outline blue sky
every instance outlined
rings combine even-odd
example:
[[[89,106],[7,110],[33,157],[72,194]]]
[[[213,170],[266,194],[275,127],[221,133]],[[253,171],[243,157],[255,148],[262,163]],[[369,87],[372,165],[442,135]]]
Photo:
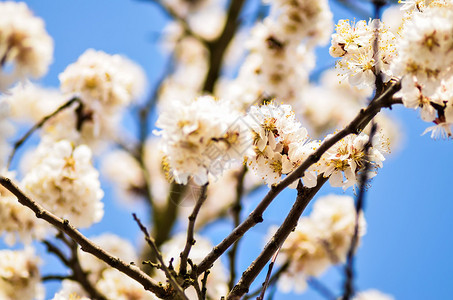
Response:
[[[375,288],[393,295],[397,299],[451,299],[453,294],[453,237],[451,233],[453,228],[453,198],[448,188],[453,182],[452,141],[432,141],[428,135],[420,136],[428,124],[421,121],[417,112],[399,107],[389,113],[400,119],[405,137],[401,149],[387,159],[368,192],[366,202],[367,235],[363,239],[357,257],[357,288],[362,289]],[[153,1],[105,0],[90,1],[86,0],[71,1],[31,0],[26,2],[36,14],[45,20],[47,29],[55,42],[54,61],[47,76],[41,80],[42,85],[58,87],[58,74],[88,48],[123,54],[140,64],[144,68],[151,83],[159,77],[164,67],[164,61],[157,45],[159,34],[166,21]],[[256,245],[263,245],[262,237],[266,234],[268,225],[276,223],[283,218],[283,213],[288,210],[295,196],[292,191],[285,191],[270,208],[265,215],[265,222],[248,234],[240,249],[240,271],[261,251]],[[107,201],[106,215],[101,223],[86,231],[88,235],[107,231],[114,232],[135,242],[140,238],[129,212],[113,201]],[[339,291],[342,269],[334,268],[322,278],[333,290]],[[216,243],[231,230],[231,224],[220,224],[206,232]],[[300,296],[277,294],[274,299],[324,299],[310,291]],[[347,12],[332,4],[336,20],[351,17]],[[319,195],[334,193],[343,194],[342,189],[334,189],[326,186]],[[263,190],[247,202],[249,210],[266,191]],[[52,260],[44,266],[44,272],[52,269],[57,262]],[[56,283],[48,286],[49,291],[55,291]],[[328,58],[324,49],[320,56],[323,60]],[[106,199],[111,195],[107,186]],[[257,281],[258,285],[262,280],[262,276]]]

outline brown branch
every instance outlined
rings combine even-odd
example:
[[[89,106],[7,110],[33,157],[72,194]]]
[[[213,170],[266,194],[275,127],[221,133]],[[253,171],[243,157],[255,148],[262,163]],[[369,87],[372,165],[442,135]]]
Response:
[[[56,109],[55,111],[48,115],[44,117],[24,134],[19,140],[14,143],[14,146],[12,151],[8,159],[7,166],[8,170],[9,168],[11,163],[17,151],[27,140],[34,132],[42,127],[47,122],[52,118],[67,108],[68,108],[74,103],[78,103],[80,107],[80,105],[82,105],[81,101],[78,97],[74,97]]]
[[[208,183],[202,186],[199,197],[195,205],[191,214],[188,219],[189,219],[186,242],[185,247],[183,251],[180,255],[181,260],[179,272],[180,275],[185,275],[187,271],[187,261],[191,248],[195,244],[194,233],[195,222],[201,207],[205,201],[207,197],[207,193]]]
[[[234,229],[240,225],[240,215],[242,208],[241,202],[244,191],[244,179],[247,171],[247,167],[245,163],[241,170],[238,174],[237,177],[236,194],[236,198],[232,208],[232,212],[234,225]],[[233,244],[232,249],[228,253],[230,268],[230,272],[229,289],[233,288],[236,278],[236,256],[239,244],[239,240]]]
[[[48,252],[53,254],[58,257],[59,260],[65,265],[69,267],[70,267],[70,259],[66,257],[62,251],[56,246],[49,241],[47,240],[43,240],[42,242],[46,247]]]
[[[158,284],[157,282],[135,266],[127,264],[118,258],[113,256],[95,244],[83,235],[74,227],[70,224],[68,220],[63,220],[41,206],[26,195],[8,178],[0,176],[0,184],[16,196],[19,202],[23,205],[31,209],[35,213],[37,217],[46,221],[61,231],[65,233],[80,246],[82,250],[93,255],[99,259],[105,262],[112,267],[123,273],[140,283],[145,289],[154,293],[165,300],[168,295],[165,289]]]
[[[213,41],[207,42],[207,47],[209,51],[210,55],[209,60],[209,69],[207,73],[204,85],[202,90],[209,93],[212,93],[214,89],[214,86],[220,74],[221,69],[222,65],[222,61],[227,48],[229,44],[233,38],[240,24],[238,18],[243,6],[245,2],[244,0],[231,0],[227,13],[227,19],[223,31],[217,39]]]
[[[105,300],[106,299],[92,284],[87,277],[88,273],[82,270],[79,259],[78,260],[77,244],[72,241],[72,244],[68,245],[65,239],[61,233],[56,236],[71,248],[71,258],[67,258],[64,254],[62,250],[47,240],[42,241],[46,247],[48,252],[52,253],[58,257],[62,263],[72,270],[72,275],[62,278],[57,276],[48,276],[47,280],[58,280],[69,279],[78,282],[82,287],[89,295],[93,299]]]
[[[63,275],[45,275],[41,277],[41,279],[43,282],[50,281],[58,281],[69,280],[73,280],[75,279],[71,276]]]
[[[168,280],[173,288],[180,297],[182,299],[188,300],[188,299],[184,293],[183,289],[181,287],[177,282],[175,278],[172,274],[169,269],[166,265],[160,252],[156,244],[149,234],[146,228],[141,222],[139,218],[137,217],[135,213],[132,214],[134,219],[137,223],[140,229],[143,233],[145,235],[145,239],[148,244],[153,250],[155,253],[157,258],[160,263],[161,268],[165,273]]]
[[[228,235],[225,239],[212,249],[198,266],[198,274],[202,273],[210,267],[230,246],[244,235],[247,231],[258,223],[262,222],[262,214],[272,202],[278,194],[296,180],[302,177],[307,169],[318,161],[325,152],[336,143],[350,134],[355,133],[360,133],[366,126],[383,107],[391,108],[392,105],[402,103],[401,99],[393,99],[392,97],[400,88],[399,82],[392,82],[382,94],[378,96],[369,104],[367,108],[361,110],[348,126],[322,143],[319,148],[310,155],[298,168],[288,175],[281,181],[277,184],[273,185],[269,191],[262,200],[247,218]]]
[[[168,5],[163,1],[157,0],[143,0],[141,1],[151,2],[155,3],[166,15],[174,20],[180,24],[184,30],[184,32],[186,35],[194,37],[202,43],[206,43],[206,40],[191,29],[191,28],[184,16],[180,16],[173,8]]]
[[[352,298],[355,292],[353,284],[354,284],[354,256],[355,250],[358,244],[359,232],[359,218],[364,206],[364,199],[365,195],[366,183],[368,179],[368,172],[371,166],[369,157],[372,144],[372,140],[376,132],[377,128],[376,123],[373,123],[371,129],[368,141],[365,145],[364,152],[366,156],[364,168],[360,175],[359,186],[359,192],[357,197],[356,206],[355,222],[353,234],[349,248],[347,253],[347,257],[345,269],[345,279],[344,290],[342,300],[348,300]]]
[[[318,178],[318,182],[316,186],[312,188],[304,188],[300,180],[297,189],[298,191],[296,201],[285,219],[271,239],[266,245],[263,250],[259,255],[250,265],[242,275],[242,277],[228,295],[227,300],[237,300],[247,293],[251,284],[274,254],[282,245],[283,243],[296,226],[301,215],[308,204],[324,184],[328,180],[321,175]]]

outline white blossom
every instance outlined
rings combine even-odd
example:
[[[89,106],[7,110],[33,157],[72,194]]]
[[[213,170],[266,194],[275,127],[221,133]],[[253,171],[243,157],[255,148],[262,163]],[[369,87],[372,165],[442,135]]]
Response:
[[[210,96],[201,96],[193,100],[173,101],[169,104],[166,110],[161,113],[156,123],[158,127],[162,129],[158,134],[162,136],[164,152],[171,168],[171,176],[179,183],[187,184],[189,177],[193,178],[196,184],[202,185],[208,182],[208,174],[218,176],[225,170],[231,167],[232,162],[242,160],[242,155],[247,151],[250,141],[248,127],[239,113],[233,110],[229,104],[224,101],[216,99]]]
[[[39,258],[34,254],[34,250],[31,248],[27,248],[24,250],[0,250],[0,299],[17,300],[23,300],[44,299],[44,288],[42,284],[38,266],[39,266],[40,262]]]
[[[5,242],[9,245],[15,244],[18,238],[23,244],[30,244],[33,239],[43,239],[48,229],[48,224],[36,217],[33,211],[19,203],[17,198],[10,192],[7,189],[0,185],[0,235],[4,235]],[[5,172],[2,172],[2,176],[12,179],[15,177],[13,172]]]
[[[433,7],[426,10],[422,13],[415,14],[410,20],[406,22],[397,45],[398,57],[395,61],[393,67],[393,71],[396,75],[406,77],[403,83],[403,90],[406,85],[414,85],[414,82],[421,87],[425,96],[431,97],[441,85],[443,80],[447,79],[453,75],[453,52],[451,51],[453,42],[453,38],[451,34],[453,30],[453,8],[441,7]],[[403,92],[403,100],[407,97]]]
[[[1,97],[10,105],[11,111],[11,117],[23,121],[39,122],[44,117],[55,111],[59,106],[63,104],[65,100],[63,95],[58,90],[48,89],[39,86],[28,81],[24,82],[20,82],[10,89],[6,94]]]
[[[370,178],[376,175],[377,169],[382,167],[382,163],[385,159],[383,153],[388,152],[388,142],[382,139],[379,134],[375,135],[372,142],[372,146],[369,150],[368,157],[366,157],[365,146],[369,139],[368,135],[363,133],[359,135],[349,135],[338,142],[322,155],[317,171],[319,175],[322,173],[325,178],[329,177],[330,184],[334,187],[343,187],[343,189],[356,185],[358,181],[358,174],[364,169],[365,161],[368,160],[371,165],[368,176]],[[330,138],[333,135],[328,135],[326,139]]]
[[[377,290],[375,290],[371,289],[371,290],[362,291],[357,293],[352,299],[355,300],[393,300],[395,299],[391,296],[383,293]]]
[[[25,176],[22,183],[27,193],[46,208],[60,217],[67,219],[76,227],[89,227],[94,223],[100,221],[103,215],[103,203],[100,201],[103,196],[103,190],[100,188],[99,175],[97,171],[93,166],[91,162],[91,151],[87,146],[83,145],[75,147],[68,141],[64,140],[57,142],[44,139],[36,151],[35,161],[30,170]]]
[[[5,165],[7,157],[11,149],[10,145],[8,142],[8,138],[12,136],[14,132],[14,128],[12,124],[11,124],[9,120],[10,112],[10,108],[8,104],[5,100],[0,98],[0,170],[2,170]]]
[[[324,0],[297,0],[295,1],[281,0],[276,1],[272,2],[271,12],[268,18],[275,19],[276,29],[280,36],[290,39],[294,39],[299,42],[302,40],[306,40],[313,45],[327,43],[333,24],[333,17],[328,4],[328,1]]]
[[[321,275],[332,265],[345,261],[346,257],[354,231],[356,214],[353,198],[348,196],[329,195],[320,198],[316,201],[311,214],[307,217],[302,217],[299,221],[295,229],[288,237],[282,246],[276,263],[280,265],[287,263],[287,268],[279,279],[278,284],[279,289],[285,292],[289,292],[293,290],[297,293],[301,293],[306,289],[307,285],[306,281],[308,277],[317,277]],[[362,213],[359,218],[359,238],[364,235],[366,224]],[[270,229],[270,235],[276,231],[275,227]]]
[[[318,146],[318,142],[310,142],[307,131],[296,119],[294,113],[289,105],[277,105],[273,103],[269,103],[261,106],[252,106],[249,112],[247,122],[251,128],[253,135],[253,144],[255,153],[247,157],[247,163],[254,171],[259,176],[269,185],[271,185],[279,182],[282,176],[291,172],[307,158]],[[311,187],[316,185],[316,177],[312,171],[307,171],[303,179],[305,185]]]
[[[57,140],[66,138],[81,143],[86,143],[93,145],[101,141],[115,137],[116,127],[120,121],[123,108],[135,101],[143,93],[145,78],[143,70],[133,62],[121,55],[110,55],[103,52],[90,49],[82,54],[76,62],[70,65],[59,75],[61,92],[68,97],[78,97],[83,105],[81,111],[75,111],[76,106],[61,113],[50,121],[46,128],[47,133]]]
[[[158,298],[151,292],[145,290],[141,284],[135,280],[117,270],[113,268],[109,268],[102,272],[102,276],[96,284],[96,288],[108,299],[123,300],[128,300],[132,299],[137,300],[157,300]]]
[[[101,173],[111,181],[118,199],[125,204],[130,204],[143,197],[146,192],[145,187],[145,179],[142,171],[144,171],[136,159],[126,151],[117,149],[102,156]],[[152,173],[152,179],[159,174]]]
[[[324,245],[328,250],[330,256],[334,263],[344,262],[348,251],[350,247],[351,237],[353,236],[354,232],[356,216],[354,201],[352,197],[346,196],[335,195],[331,194],[323,197],[317,200],[314,204],[312,213],[310,214],[310,218],[316,223],[321,233],[321,238]],[[360,239],[366,232],[366,223],[362,212],[359,216],[358,233]]]
[[[33,15],[25,3],[21,2],[6,1],[0,3],[0,90],[4,90],[15,81],[30,76],[37,78],[45,74],[52,60],[53,54],[53,41],[46,31],[44,23],[42,19]],[[5,71],[8,67],[12,70]]]
[[[374,87],[375,78],[376,74],[381,74],[385,83],[392,77],[390,65],[396,55],[395,44],[396,38],[379,19],[374,20],[370,20],[368,24],[364,20],[351,24],[349,20],[340,20],[336,28],[336,33],[332,35],[331,46],[329,52],[334,57],[343,57],[337,63],[336,67],[343,76],[348,79],[350,84],[360,88],[369,87]],[[378,49],[374,51],[374,41],[378,35]]]

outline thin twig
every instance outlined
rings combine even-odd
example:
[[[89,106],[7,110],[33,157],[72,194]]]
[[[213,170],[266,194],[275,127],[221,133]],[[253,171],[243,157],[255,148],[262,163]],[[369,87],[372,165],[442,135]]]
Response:
[[[145,239],[148,244],[153,250],[155,252],[156,256],[160,263],[163,271],[164,271],[171,285],[177,294],[183,299],[189,300],[188,299],[184,293],[183,289],[181,287],[177,282],[175,278],[172,274],[169,269],[166,265],[160,252],[157,246],[154,241],[149,234],[146,228],[141,222],[139,218],[137,217],[135,213],[132,214],[134,219],[145,236]]]
[[[204,275],[202,281],[202,287],[201,291],[202,295],[202,300],[204,300],[206,299],[207,287],[207,280],[210,273],[210,271],[208,270],[204,272]]]
[[[87,277],[88,273],[83,271],[80,265],[78,258],[77,245],[74,241],[70,246],[71,252],[71,258],[67,258],[64,254],[63,251],[51,242],[47,240],[42,241],[46,247],[48,252],[52,253],[58,257],[62,263],[72,270],[72,275],[66,276],[62,279],[56,276],[52,277],[49,276],[47,280],[57,280],[70,279],[75,281],[79,283],[86,292],[94,299],[105,300],[106,298],[89,282]],[[67,244],[65,240],[62,238],[63,234],[57,234],[57,237]]]
[[[49,241],[47,240],[43,240],[42,242],[46,247],[48,252],[53,254],[56,255],[61,262],[68,267],[70,267],[70,259],[66,257],[62,251],[56,246]]]
[[[58,114],[62,111],[69,107],[74,103],[78,102],[80,106],[81,105],[81,101],[78,97],[74,97],[62,105],[53,112],[50,114],[44,117],[24,134],[19,140],[14,143],[14,146],[12,151],[8,159],[7,166],[8,170],[14,157],[17,151],[35,131],[41,128],[48,120],[52,118]]]
[[[269,285],[273,267],[275,263],[277,257],[281,248],[281,245],[277,250],[273,256],[268,268],[268,272],[266,276],[266,278],[262,286],[262,290],[259,297],[257,297],[257,300],[264,300],[264,296],[267,288],[268,288]]]
[[[311,166],[318,161],[327,150],[339,141],[350,134],[355,133],[360,133],[365,127],[383,107],[390,107],[395,104],[402,104],[401,99],[392,99],[393,95],[401,88],[399,82],[392,82],[382,94],[378,96],[369,104],[367,108],[361,110],[349,125],[339,132],[323,142],[318,149],[311,154],[298,168],[288,175],[281,181],[277,184],[272,186],[267,194],[247,218],[237,227],[221,242],[211,250],[198,266],[198,272],[201,274],[210,267],[233,243],[239,239],[251,228],[262,221],[262,214],[272,202],[278,194],[295,181],[303,176],[304,172]]]
[[[247,171],[247,167],[245,163],[241,170],[237,175],[236,194],[236,198],[232,208],[232,212],[234,225],[234,229],[240,225],[240,216],[242,208],[241,202],[244,191],[244,179]],[[230,291],[233,287],[236,279],[236,257],[239,244],[239,239],[233,245],[231,250],[228,253],[229,262],[230,266],[230,278],[228,286],[229,286]]]
[[[356,202],[356,208],[355,223],[354,230],[350,245],[347,253],[347,257],[345,269],[345,276],[346,278],[344,286],[344,290],[342,300],[348,300],[352,298],[355,292],[353,284],[354,284],[354,253],[358,243],[359,233],[359,223],[360,215],[363,209],[364,203],[364,199],[366,187],[366,183],[368,179],[368,172],[371,166],[370,159],[368,158],[370,154],[370,150],[372,146],[372,140],[376,132],[377,127],[376,123],[373,123],[371,129],[368,141],[364,148],[364,150],[366,157],[365,161],[364,168],[360,175],[359,190]]]
[[[187,270],[187,260],[189,256],[190,251],[192,247],[195,243],[194,234],[195,223],[200,209],[207,197],[207,193],[208,183],[202,186],[198,200],[197,200],[192,212],[188,219],[189,219],[187,234],[187,238],[184,250],[180,255],[181,261],[180,265],[179,274],[182,275],[186,274]]]
[[[330,300],[336,300],[337,298],[335,295],[329,288],[316,278],[315,277],[311,277],[307,279],[307,282],[311,289],[312,289],[317,292],[325,298],[325,299]]]
[[[43,282],[50,281],[58,281],[69,280],[73,280],[75,279],[71,276],[65,275],[56,275],[50,274],[52,275],[45,275],[41,277],[41,279]]]
[[[376,123],[372,121],[372,124],[368,141],[364,148],[365,160],[364,169],[360,175],[359,182],[359,191],[356,202],[356,210],[354,231],[347,254],[345,270],[345,280],[342,300],[349,300],[355,295],[354,282],[354,254],[358,243],[359,233],[359,218],[364,206],[364,199],[366,187],[366,183],[368,179],[368,172],[371,166],[369,157],[370,153],[369,152],[372,146],[372,141],[377,129]],[[374,8],[374,18],[379,19],[382,6],[386,4],[386,0],[373,0]],[[379,55],[379,28],[375,28],[375,36],[373,44],[373,49],[374,55]],[[376,94],[381,93],[382,77],[380,72],[376,76]]]
[[[202,89],[204,92],[211,93],[214,91],[214,87],[219,77],[222,65],[222,61],[229,44],[235,35],[241,23],[239,19],[239,16],[242,10],[245,0],[231,0],[228,8],[226,21],[222,32],[216,40],[207,42],[207,47],[210,53],[208,63],[209,67],[204,84]]]
[[[31,199],[14,184],[11,179],[1,176],[0,177],[0,184],[16,196],[19,202],[23,205],[29,208],[36,214],[37,218],[45,220],[56,228],[65,233],[81,247],[81,250],[91,254],[105,262],[112,267],[125,274],[138,282],[146,289],[154,293],[159,297],[164,298],[168,296],[164,288],[160,286],[157,282],[142,271],[136,267],[126,263],[110,254],[95,244],[78,231],[75,227],[70,224],[68,220],[63,220],[44,208],[39,204]]]
[[[270,286],[274,284],[279,278],[287,269],[289,265],[289,262],[286,262],[270,277],[268,286]],[[249,293],[242,298],[245,300],[250,299],[260,294],[262,289],[261,287],[259,288],[253,292]]]

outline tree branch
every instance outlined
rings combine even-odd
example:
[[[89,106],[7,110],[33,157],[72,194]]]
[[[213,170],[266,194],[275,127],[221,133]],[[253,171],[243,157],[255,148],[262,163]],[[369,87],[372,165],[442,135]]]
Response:
[[[200,209],[207,197],[207,192],[208,182],[202,186],[199,197],[195,205],[191,214],[188,219],[189,219],[187,234],[187,238],[184,250],[180,255],[181,261],[180,265],[179,274],[182,275],[186,274],[187,270],[187,260],[192,246],[195,244],[194,233],[195,222]]]
[[[66,220],[63,220],[41,206],[26,195],[8,178],[0,176],[0,184],[16,196],[19,202],[23,205],[31,209],[35,213],[37,217],[46,221],[61,231],[65,233],[80,246],[82,250],[93,255],[119,271],[125,274],[140,283],[145,289],[154,293],[159,297],[164,299],[168,298],[168,292],[153,279],[136,267],[129,264],[127,264],[118,258],[113,256],[95,244],[83,235]]]
[[[376,96],[367,108],[361,110],[348,126],[322,143],[319,148],[310,155],[298,168],[288,175],[281,181],[277,184],[272,186],[268,193],[247,218],[228,235],[225,239],[212,249],[198,266],[198,274],[202,273],[210,267],[232,244],[243,236],[247,231],[258,223],[262,222],[262,214],[272,202],[278,194],[295,181],[303,176],[304,172],[312,165],[316,163],[327,150],[340,140],[352,133],[360,133],[366,126],[383,107],[390,107],[395,104],[402,104],[401,99],[393,99],[392,97],[400,88],[399,82],[392,82],[384,92],[380,96]]]
[[[234,225],[234,229],[240,225],[240,215],[242,207],[241,202],[244,191],[244,179],[247,171],[247,167],[245,163],[241,170],[238,174],[237,177],[236,194],[236,198],[232,208],[233,219]],[[239,244],[239,240],[233,244],[232,248],[228,253],[230,269],[230,277],[228,285],[231,290],[235,284],[236,276],[236,256]]]
[[[243,274],[239,281],[228,295],[227,300],[239,300],[243,295],[247,293],[251,284],[274,254],[282,245],[283,243],[296,226],[301,215],[308,204],[324,184],[328,180],[321,175],[318,178],[318,182],[316,186],[312,188],[305,188],[300,181],[297,188],[298,192],[296,200],[293,206],[284,221],[256,259],[251,264]]]
[[[145,235],[145,239],[148,244],[153,250],[154,251],[163,271],[164,271],[168,280],[175,291],[181,298],[182,299],[188,300],[188,299],[185,295],[183,290],[179,284],[177,283],[175,278],[170,271],[166,265],[160,252],[157,246],[154,241],[149,234],[146,228],[141,222],[139,218],[137,217],[135,213],[132,214],[134,219],[137,223],[140,229],[143,233]]]
[[[238,20],[239,15],[245,2],[244,0],[231,0],[227,13],[227,19],[223,30],[219,37],[215,40],[211,42],[207,42],[207,47],[210,53],[209,62],[209,69],[207,73],[204,85],[202,90],[209,93],[212,93],[214,89],[214,86],[219,76],[221,70],[222,62],[225,53],[228,46],[235,34],[240,24]]]

